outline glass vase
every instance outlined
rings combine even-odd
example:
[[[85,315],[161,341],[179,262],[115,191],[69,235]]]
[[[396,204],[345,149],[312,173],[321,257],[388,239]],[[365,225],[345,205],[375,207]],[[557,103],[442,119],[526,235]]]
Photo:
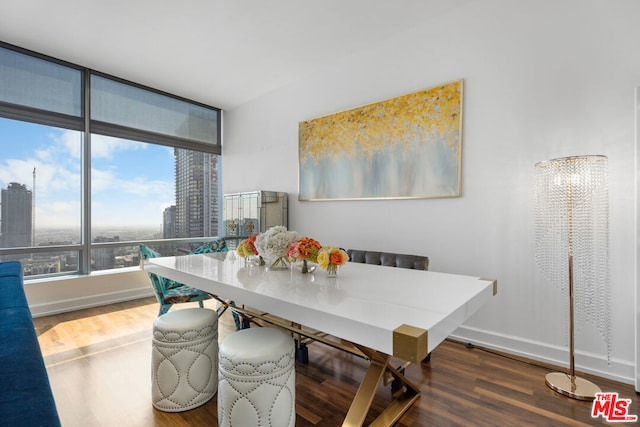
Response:
[[[307,260],[302,260],[301,262],[297,263],[296,264],[296,268],[303,274],[308,274],[312,273],[316,270],[317,266],[318,265],[312,262],[308,262]]]
[[[327,277],[330,278],[336,278],[338,274],[338,267],[337,265],[329,264],[327,267]]]
[[[289,267],[286,257],[282,256],[281,256],[272,261],[269,266],[270,269],[288,269]]]

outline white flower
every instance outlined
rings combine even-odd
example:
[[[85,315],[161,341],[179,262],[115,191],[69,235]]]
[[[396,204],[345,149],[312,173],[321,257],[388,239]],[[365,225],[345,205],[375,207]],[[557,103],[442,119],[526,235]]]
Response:
[[[289,247],[297,238],[297,233],[294,231],[288,231],[286,227],[282,226],[275,226],[257,236],[255,243],[256,248],[260,256],[264,258],[272,261],[280,257],[284,257]]]

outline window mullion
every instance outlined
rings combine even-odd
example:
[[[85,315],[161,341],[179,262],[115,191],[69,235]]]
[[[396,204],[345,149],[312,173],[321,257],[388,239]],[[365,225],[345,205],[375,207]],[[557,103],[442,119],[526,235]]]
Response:
[[[91,258],[91,132],[90,73],[84,72],[84,117],[85,125],[82,152],[82,176],[81,207],[82,211],[81,226],[82,249],[79,255],[79,267],[80,273],[88,274],[90,272]]]

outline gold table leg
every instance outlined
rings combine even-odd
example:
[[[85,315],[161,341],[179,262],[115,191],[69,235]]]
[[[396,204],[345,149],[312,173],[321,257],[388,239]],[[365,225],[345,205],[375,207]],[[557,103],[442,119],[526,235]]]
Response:
[[[352,403],[342,426],[349,427],[362,426],[369,411],[378,386],[387,372],[403,384],[405,391],[396,397],[370,425],[375,427],[392,426],[407,411],[420,396],[420,389],[389,364],[391,357],[387,355],[354,343],[370,360],[370,365]]]
[[[385,366],[372,361],[358,390],[353,400],[342,426],[349,427],[362,426],[370,407],[378,385],[385,372]]]

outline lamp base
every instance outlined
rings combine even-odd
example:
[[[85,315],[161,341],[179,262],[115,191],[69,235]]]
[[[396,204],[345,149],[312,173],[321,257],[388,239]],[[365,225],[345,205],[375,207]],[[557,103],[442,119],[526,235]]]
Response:
[[[601,390],[598,386],[583,378],[560,372],[554,372],[546,375],[546,384],[555,391],[566,396],[579,400],[591,401],[595,399],[595,394],[601,392]]]

